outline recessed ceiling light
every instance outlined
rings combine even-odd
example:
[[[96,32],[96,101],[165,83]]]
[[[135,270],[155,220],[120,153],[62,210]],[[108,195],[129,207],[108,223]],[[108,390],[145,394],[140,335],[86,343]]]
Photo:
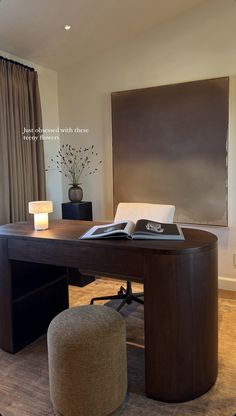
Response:
[[[64,28],[66,30],[70,30],[71,28],[71,26],[69,25],[65,25]]]

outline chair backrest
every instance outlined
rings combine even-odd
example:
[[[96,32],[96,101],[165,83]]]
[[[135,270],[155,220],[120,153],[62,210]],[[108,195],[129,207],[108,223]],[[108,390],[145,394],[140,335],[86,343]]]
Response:
[[[152,204],[148,203],[118,203],[117,209],[114,220],[117,221],[126,220],[130,220],[136,223],[137,220],[142,219],[146,219],[160,222],[165,223],[172,223],[175,211],[175,206],[173,205]]]

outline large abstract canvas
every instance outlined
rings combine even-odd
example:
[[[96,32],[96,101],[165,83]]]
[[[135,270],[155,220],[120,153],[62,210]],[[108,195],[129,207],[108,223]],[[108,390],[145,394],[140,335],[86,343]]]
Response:
[[[172,204],[176,206],[175,222],[190,223],[227,226],[227,145],[228,123],[229,78],[221,78],[112,93],[112,131],[113,141],[114,209],[119,202],[145,202],[167,204]]]

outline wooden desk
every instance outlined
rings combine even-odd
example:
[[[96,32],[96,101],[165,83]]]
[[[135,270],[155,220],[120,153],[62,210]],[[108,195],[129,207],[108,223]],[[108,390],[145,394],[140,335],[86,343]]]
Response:
[[[55,266],[63,271],[63,267],[77,267],[85,273],[139,281],[144,282],[145,302],[144,312],[145,328],[145,348],[146,392],[149,397],[168,402],[174,402],[190,400],[206,392],[215,382],[217,375],[218,340],[217,315],[217,238],[212,234],[200,230],[184,229],[185,241],[159,241],[138,240],[134,241],[114,240],[78,240],[78,236],[94,224],[81,221],[60,220],[50,223],[50,229],[46,231],[34,231],[31,224],[19,223],[0,227],[0,346],[7,351],[14,353],[20,334],[16,332],[14,310],[13,287],[20,278],[19,270],[26,270],[28,264],[32,280],[39,267]],[[51,296],[51,306],[55,303],[56,287]],[[62,297],[58,296],[63,309]],[[48,314],[50,319],[50,306],[48,306]],[[63,295],[67,296],[66,288]],[[64,291],[61,285],[59,291]]]

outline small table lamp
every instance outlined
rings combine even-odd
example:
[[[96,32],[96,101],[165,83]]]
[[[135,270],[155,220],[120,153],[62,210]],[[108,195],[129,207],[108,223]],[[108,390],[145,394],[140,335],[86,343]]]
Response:
[[[48,213],[54,212],[53,211],[53,202],[51,201],[31,201],[33,202],[29,202],[29,212],[30,214],[34,214],[34,226],[35,230],[44,230],[48,229]]]

